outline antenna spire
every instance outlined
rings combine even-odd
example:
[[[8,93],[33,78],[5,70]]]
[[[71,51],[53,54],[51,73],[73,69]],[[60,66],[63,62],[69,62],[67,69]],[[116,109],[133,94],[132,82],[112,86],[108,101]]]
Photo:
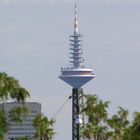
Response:
[[[78,33],[78,24],[77,11],[77,5],[75,3],[75,13],[74,26],[74,33]]]

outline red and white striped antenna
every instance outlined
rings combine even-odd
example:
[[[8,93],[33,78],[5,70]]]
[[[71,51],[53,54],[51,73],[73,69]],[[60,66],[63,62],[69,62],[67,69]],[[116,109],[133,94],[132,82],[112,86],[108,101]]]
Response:
[[[75,13],[74,26],[74,33],[78,33],[78,24],[77,11],[77,5],[75,3]]]

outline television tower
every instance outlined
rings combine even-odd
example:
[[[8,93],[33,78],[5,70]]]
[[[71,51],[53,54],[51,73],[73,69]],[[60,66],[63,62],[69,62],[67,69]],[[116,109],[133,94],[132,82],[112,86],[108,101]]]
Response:
[[[89,81],[94,78],[93,70],[84,66],[83,63],[84,60],[82,56],[83,52],[82,45],[81,43],[82,39],[81,40],[82,35],[79,33],[78,24],[77,11],[77,7],[75,3],[75,9],[74,28],[74,32],[71,36],[70,34],[70,61],[71,67],[61,68],[61,73],[59,77],[62,80],[73,87],[72,92],[72,140],[80,140],[80,128],[82,127],[83,123],[83,117],[81,111],[83,99],[83,90],[81,87]]]

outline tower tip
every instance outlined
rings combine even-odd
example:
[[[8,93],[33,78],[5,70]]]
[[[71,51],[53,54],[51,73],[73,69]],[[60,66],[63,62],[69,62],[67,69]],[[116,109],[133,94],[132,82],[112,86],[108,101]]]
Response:
[[[77,11],[77,5],[75,3],[75,13],[74,26],[74,33],[78,33],[78,24]]]
[[[75,10],[77,7],[76,2],[75,4]]]

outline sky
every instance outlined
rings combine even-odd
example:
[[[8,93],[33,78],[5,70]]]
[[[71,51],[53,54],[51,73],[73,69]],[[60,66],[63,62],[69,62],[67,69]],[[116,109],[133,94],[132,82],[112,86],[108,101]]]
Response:
[[[30,91],[31,96],[29,101],[38,102],[42,103],[42,112],[50,118],[55,114],[60,107],[67,99],[71,94],[72,88],[59,79],[58,77],[60,73],[60,68],[68,66],[69,56],[69,37],[73,32],[74,8],[74,4],[77,3],[79,24],[79,30],[83,35],[83,42],[85,65],[92,67],[95,74],[95,78],[83,87],[85,94],[96,94],[105,101],[110,101],[109,113],[113,115],[116,111],[118,106],[121,106],[129,110],[131,115],[132,115],[134,111],[140,111],[139,107],[140,91],[139,81],[140,81],[140,31],[140,0],[0,0],[0,72],[4,71],[18,79],[23,87]],[[56,121],[55,130],[57,134],[53,140],[60,140],[64,139],[71,140],[71,100],[69,100],[65,106],[55,117]]]

